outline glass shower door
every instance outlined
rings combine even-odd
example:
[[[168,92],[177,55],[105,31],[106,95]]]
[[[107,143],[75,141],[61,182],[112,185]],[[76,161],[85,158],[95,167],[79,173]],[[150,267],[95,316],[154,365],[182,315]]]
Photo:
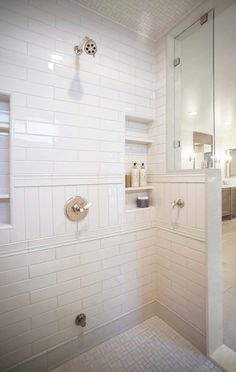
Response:
[[[173,145],[174,149],[174,163],[175,169],[191,169],[208,168],[213,166],[214,146],[214,45],[214,21],[213,12],[212,10],[176,37],[174,41],[175,52],[174,61],[174,137],[175,136]]]

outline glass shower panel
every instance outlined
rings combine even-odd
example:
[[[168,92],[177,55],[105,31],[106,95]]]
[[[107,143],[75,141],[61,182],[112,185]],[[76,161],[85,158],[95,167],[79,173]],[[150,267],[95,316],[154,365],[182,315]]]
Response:
[[[174,155],[175,169],[191,169],[208,168],[213,166],[214,142],[214,113],[213,79],[214,47],[213,38],[214,34],[213,23],[214,22],[213,11],[210,11],[199,20],[175,38],[174,81],[174,126],[175,130],[174,151]]]

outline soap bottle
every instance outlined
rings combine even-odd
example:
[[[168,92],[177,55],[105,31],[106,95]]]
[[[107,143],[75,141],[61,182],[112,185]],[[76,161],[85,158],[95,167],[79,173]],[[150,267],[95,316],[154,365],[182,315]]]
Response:
[[[140,187],[145,187],[147,184],[147,175],[144,163],[142,163],[140,170],[139,176],[140,180]]]
[[[133,166],[131,173],[131,186],[134,187],[139,187],[139,172],[137,164],[138,163],[134,163]]]

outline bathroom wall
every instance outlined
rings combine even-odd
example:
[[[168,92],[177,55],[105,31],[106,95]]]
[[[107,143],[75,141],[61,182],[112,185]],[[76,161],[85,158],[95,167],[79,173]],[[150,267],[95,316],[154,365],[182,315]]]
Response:
[[[202,173],[172,172],[166,169],[166,136],[168,115],[166,101],[166,89],[167,85],[166,78],[167,70],[167,40],[165,36],[157,44],[157,86],[156,90],[157,98],[157,120],[160,124],[156,128],[158,147],[164,153],[154,156],[161,159],[161,163],[154,166],[154,171],[150,178],[151,182],[155,185],[154,196],[156,208],[157,226],[155,264],[156,262],[155,279],[157,291],[157,311],[159,315],[198,346],[202,351],[206,353],[207,287],[207,253],[208,249],[206,216],[208,212],[207,193],[207,186],[208,178],[207,171]],[[180,198],[184,200],[185,205],[183,209],[173,208],[171,202]]]
[[[1,1],[0,5],[0,91],[11,94],[12,100],[11,125],[14,133],[13,154],[13,228],[0,231],[1,252],[0,271],[0,306],[1,310],[0,327],[0,365],[2,370],[42,353],[39,359],[29,364],[29,369],[46,370],[76,351],[85,333],[93,341],[90,335],[92,330],[155,300],[155,284],[153,280],[155,248],[154,210],[125,213],[123,176],[125,113],[154,118],[156,101],[154,95],[156,87],[155,51],[152,42],[67,0],[20,0]],[[79,224],[68,221],[64,215],[64,205],[67,199],[77,194],[84,196],[93,203],[88,217]],[[98,52],[95,58],[85,55],[79,58],[74,55],[73,48],[86,35],[93,37],[98,44]],[[86,313],[88,321],[85,331],[74,325],[74,317],[82,311]],[[159,147],[157,143],[155,152],[161,154],[156,167],[163,170],[163,146]],[[157,163],[153,155],[152,164]],[[60,349],[52,349],[60,344]]]
[[[157,299],[156,312],[176,327],[205,351],[206,327],[205,311],[206,305],[206,226],[204,218],[206,211],[206,174],[192,176],[168,173],[166,167],[166,38],[156,44],[134,33],[66,0],[20,0],[1,1],[0,22],[0,86],[2,91],[12,94],[12,123],[14,130],[14,169],[13,230],[1,230],[0,294],[2,314],[0,318],[1,342],[0,368],[5,369],[38,355],[36,362],[33,358],[28,365],[29,370],[46,370],[84,348],[83,340],[89,348],[97,340],[109,337],[111,329],[116,332],[152,313],[143,311]],[[124,200],[124,112],[135,115],[155,118],[149,133],[154,142],[148,154],[149,182],[153,184],[152,203],[157,209],[125,213]],[[87,219],[77,225],[64,218],[64,201],[76,194],[81,194],[93,203]],[[73,47],[86,34],[96,39],[98,52],[95,58],[84,55],[78,60],[73,53]],[[74,327],[74,318],[81,310],[88,315],[87,328]],[[176,215],[169,202],[182,197],[186,207]],[[17,372],[25,370],[25,366],[18,365]]]

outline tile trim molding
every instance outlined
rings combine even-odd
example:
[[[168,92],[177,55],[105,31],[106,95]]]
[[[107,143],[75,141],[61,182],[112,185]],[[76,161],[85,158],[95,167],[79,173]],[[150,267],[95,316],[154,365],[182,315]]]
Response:
[[[206,242],[205,230],[198,229],[194,228],[190,228],[185,226],[179,226],[176,228],[173,227],[167,224],[160,221],[156,221],[156,225],[157,229],[163,230],[173,234],[179,235],[184,237],[199,241],[204,242]]]
[[[66,235],[60,236],[56,238],[44,238],[35,240],[13,243],[2,245],[0,253],[0,258],[14,255],[19,254],[29,253],[43,250],[52,249],[64,246],[83,243],[90,241],[98,240],[116,236],[128,234],[156,228],[155,222],[154,222],[142,227],[136,226],[128,229],[126,225],[112,228],[110,227],[104,230],[100,229],[89,233],[81,238],[76,239],[75,234],[71,235]]]
[[[26,187],[47,186],[51,186],[72,185],[79,185],[114,184],[124,184],[124,177],[121,175],[100,175],[102,176],[94,175],[90,175],[83,174],[79,175],[62,175],[54,176],[56,175],[42,176],[34,176],[30,175],[30,176],[25,175],[14,177],[14,187]]]
[[[24,361],[7,370],[13,372],[21,372],[34,369],[34,372],[40,372],[43,364],[45,371],[49,371],[63,363],[89,350],[98,345],[154,316],[158,316],[202,352],[206,355],[206,336],[203,334],[193,326],[184,320],[177,314],[156,300],[154,300],[127,313],[113,320],[94,329],[84,333],[83,336],[74,337],[69,340]]]
[[[145,226],[138,226],[128,227],[127,225],[111,227],[104,229],[95,230],[85,234],[81,237],[76,238],[74,234],[65,235],[56,237],[38,239],[21,242],[16,242],[7,244],[3,244],[0,249],[0,258],[14,255],[27,253],[49,249],[57,248],[58,247],[76,244],[112,237],[138,232],[151,229],[159,229],[174,234],[199,241],[206,242],[205,232],[201,230],[193,229],[187,229],[184,227],[179,226],[177,230],[166,224],[159,221],[154,221],[154,219],[151,223]],[[79,231],[77,234],[80,235]]]

